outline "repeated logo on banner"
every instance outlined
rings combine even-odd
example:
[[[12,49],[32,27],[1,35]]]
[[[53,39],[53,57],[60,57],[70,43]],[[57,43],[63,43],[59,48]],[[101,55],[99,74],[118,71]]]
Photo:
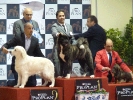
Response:
[[[53,38],[51,34],[51,28],[52,24],[56,22],[56,15],[55,15],[57,10],[62,9],[65,11],[66,18],[65,22],[72,25],[73,30],[74,34],[78,33],[82,33],[86,31],[88,29],[86,25],[87,18],[91,13],[91,7],[90,0],[41,0],[43,4],[43,6],[38,6],[36,8],[37,3],[33,4],[34,3],[27,3],[23,4],[17,3],[18,4],[12,2],[11,5],[8,1],[8,4],[1,4],[0,2],[0,47],[10,39],[12,38],[13,34],[13,23],[17,20],[21,19],[23,17],[22,13],[24,8],[29,6],[30,7],[33,9],[33,17],[32,19],[37,21],[39,25],[40,31],[43,38],[43,43],[40,44],[40,47],[44,55],[49,58],[51,57],[51,54],[54,42],[53,43]],[[0,67],[6,76],[1,76],[4,74],[0,74],[0,85],[3,81],[4,82],[9,79],[13,78],[14,77],[9,77],[7,74],[12,72],[8,69],[10,69],[11,61],[11,55],[7,54],[8,55],[3,54],[0,50]],[[75,65],[78,69],[79,64],[75,63],[74,62],[74,67]],[[76,73],[79,75],[79,72]],[[11,50],[13,49],[11,48],[10,48]],[[37,4],[39,5],[39,3]],[[37,14],[38,13],[40,14]]]
[[[117,100],[133,100],[133,86],[131,85],[127,86],[117,86],[116,89]]]
[[[59,100],[58,91],[59,90],[53,89],[49,89],[47,90],[32,90],[30,91],[31,95],[31,100]]]
[[[103,88],[102,87],[102,83],[101,79],[88,79],[90,80],[86,79],[82,79],[84,80],[76,80],[76,91],[81,91],[79,90],[83,91],[81,90],[85,91],[83,90],[87,91],[85,90],[89,91],[87,90],[92,91],[99,89]]]

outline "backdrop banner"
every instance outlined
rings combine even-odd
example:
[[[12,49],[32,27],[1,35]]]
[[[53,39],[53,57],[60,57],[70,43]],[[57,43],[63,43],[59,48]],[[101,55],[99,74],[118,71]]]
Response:
[[[39,41],[44,41],[40,46],[41,49],[43,53],[46,57],[50,59],[51,58],[51,54],[54,42],[53,43],[53,38],[51,34],[51,28],[52,24],[56,22],[56,11],[60,9],[64,9],[66,18],[65,22],[72,25],[74,34],[86,32],[85,31],[88,29],[86,25],[87,19],[88,17],[91,13],[91,4],[90,0],[0,0],[0,47],[5,43],[10,40],[13,36],[13,23],[18,20],[23,18],[22,12],[25,7],[29,7],[33,9],[33,17],[32,19],[37,21],[38,22],[42,38],[44,38],[43,39]],[[13,79],[13,75],[10,69],[11,61],[12,56],[9,54],[6,55],[4,54],[0,51],[0,86],[6,85],[6,81],[10,79]],[[79,68],[81,68],[76,60],[73,64],[73,72],[72,76],[80,76]],[[14,49],[12,48],[8,49],[10,50]],[[39,83],[40,85],[40,80]]]

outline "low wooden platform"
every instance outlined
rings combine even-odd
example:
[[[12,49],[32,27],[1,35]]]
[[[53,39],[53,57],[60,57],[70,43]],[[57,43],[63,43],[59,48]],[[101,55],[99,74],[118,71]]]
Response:
[[[51,88],[47,87],[27,87],[22,89],[18,88],[8,87],[0,87],[0,100],[31,100],[30,95],[30,90],[33,89],[45,90],[46,89],[57,89],[59,94],[59,100],[63,100],[63,93],[62,95],[63,91],[63,88],[61,87],[55,87]]]
[[[40,86],[34,87],[26,87],[22,89],[18,88],[10,87],[0,87],[0,100],[31,100],[30,94],[30,90],[35,89],[43,90],[48,89],[57,89],[59,94],[59,100],[75,100],[76,84],[76,80],[85,80],[83,79],[91,80],[92,78],[86,77],[83,78],[79,77],[72,77],[74,78],[67,79],[63,78],[59,78],[55,79],[55,87],[51,88],[47,87],[38,87]],[[116,84],[112,83],[108,84],[107,78],[103,78],[97,77],[98,78],[93,78],[94,79],[101,79],[102,81],[102,86],[108,93],[109,91],[109,100],[117,100],[116,95],[116,86],[124,86],[133,85],[133,83],[120,83]]]
[[[75,91],[76,93],[75,89],[76,91],[76,85],[75,87],[76,81],[77,80],[81,79],[79,80],[87,79],[93,79],[89,77],[81,77],[83,78],[79,77],[76,77],[74,78],[67,79],[63,78],[57,78],[56,80],[56,84],[54,84],[58,87],[63,87],[63,100],[75,100]],[[107,78],[92,78],[95,79],[102,79],[102,87],[106,89],[108,92],[109,90],[107,80]]]
[[[109,93],[109,100],[117,100],[116,87],[117,86],[124,86],[133,85],[133,83],[121,83],[113,84],[115,83],[110,83],[109,85],[108,83]]]

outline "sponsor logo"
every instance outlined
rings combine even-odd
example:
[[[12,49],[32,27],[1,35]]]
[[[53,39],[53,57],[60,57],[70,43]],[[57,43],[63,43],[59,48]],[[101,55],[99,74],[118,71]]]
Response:
[[[58,100],[59,99],[58,95],[58,91],[56,90],[48,89],[50,90],[31,90],[31,100]]]
[[[75,21],[77,22],[72,24],[72,25],[74,32],[81,32],[81,28],[80,21]]]
[[[57,0],[46,0],[46,2],[57,2]]]
[[[53,22],[47,24],[46,29],[46,31],[51,31],[51,29],[52,25],[56,22],[55,21],[51,21]]]
[[[133,100],[133,86],[131,85],[127,86],[117,86],[116,89],[117,99],[120,100]]]
[[[85,31],[89,28],[85,25],[87,24],[84,24],[83,29],[83,31]]]
[[[81,15],[81,10],[80,12],[79,8],[75,8],[73,9],[72,10],[71,15]]]
[[[47,42],[46,41],[46,45],[54,45],[54,41],[53,38],[49,38]]]
[[[85,1],[91,1],[89,0],[82,0]]]
[[[7,26],[8,30],[12,30],[13,28],[13,23],[11,23]]]
[[[69,0],[57,0],[60,1],[71,1]]]
[[[50,53],[48,53],[47,56],[48,59],[52,59],[52,52]]]
[[[75,74],[79,76],[81,75],[79,67],[73,67],[73,69],[72,69]]]
[[[45,26],[41,24],[40,26],[40,30],[45,30]]]
[[[19,15],[17,6],[12,7],[14,8],[9,9],[8,14],[8,16],[18,17]]]
[[[89,7],[84,9],[83,12],[83,16],[86,17],[90,16],[91,14],[91,6],[89,6]]]
[[[3,81],[0,82],[0,87],[6,86],[6,83]]]
[[[67,19],[69,17],[69,13],[68,9],[69,7],[68,6],[64,6],[61,10],[64,10],[65,16]]]
[[[76,89],[77,91],[82,90],[88,90],[93,91],[101,88],[102,87],[101,83],[101,79],[94,79],[90,80],[84,79],[86,80],[76,80]]]
[[[5,15],[5,13],[3,9],[4,8],[0,8],[0,15]]]
[[[3,69],[1,67],[0,69],[0,76],[5,76],[5,73]]]
[[[9,55],[7,55],[7,59],[9,62],[12,58],[12,57],[9,53]]]
[[[4,41],[1,37],[0,40],[0,48],[4,43]]]
[[[82,2],[82,0],[71,0],[71,2]]]
[[[49,8],[47,12],[46,11],[46,15],[55,15],[56,14],[56,10],[55,12],[54,8]]]
[[[4,21],[1,21],[0,24],[0,32],[6,32],[6,28],[4,24],[5,24]]]
[[[6,62],[6,58],[4,54],[1,52],[0,55],[0,63],[5,63]]]
[[[133,97],[133,90],[132,92],[131,88],[123,88],[122,91],[117,91],[117,95],[132,95]]]
[[[12,70],[8,70],[8,75],[7,73],[8,78],[13,79],[13,75]]]

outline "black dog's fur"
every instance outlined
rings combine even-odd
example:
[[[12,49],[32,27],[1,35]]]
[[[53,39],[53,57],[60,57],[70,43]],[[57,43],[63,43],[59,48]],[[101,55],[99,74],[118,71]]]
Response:
[[[66,75],[71,73],[72,69],[72,64],[74,60],[78,60],[79,64],[80,64],[82,69],[85,71],[86,71],[86,68],[90,73],[90,75],[93,75],[94,74],[93,63],[92,55],[90,50],[88,46],[89,45],[87,39],[83,38],[82,37],[77,40],[77,44],[76,45],[72,45],[70,42],[71,38],[65,35],[61,35],[61,33],[58,38],[58,52],[60,55],[61,50],[64,55],[65,55],[64,60],[66,61],[64,61],[59,57],[60,58],[61,72],[63,76],[67,76]],[[80,49],[81,44],[82,45],[84,45],[84,49]],[[61,49],[61,44],[63,47],[62,51]],[[87,65],[87,68],[84,67],[86,67],[85,64]]]
[[[131,81],[132,81],[132,77],[130,73],[126,72],[124,72],[117,64],[113,67],[112,71],[113,75],[114,73],[115,83],[120,82],[121,82],[122,79],[127,83]]]

